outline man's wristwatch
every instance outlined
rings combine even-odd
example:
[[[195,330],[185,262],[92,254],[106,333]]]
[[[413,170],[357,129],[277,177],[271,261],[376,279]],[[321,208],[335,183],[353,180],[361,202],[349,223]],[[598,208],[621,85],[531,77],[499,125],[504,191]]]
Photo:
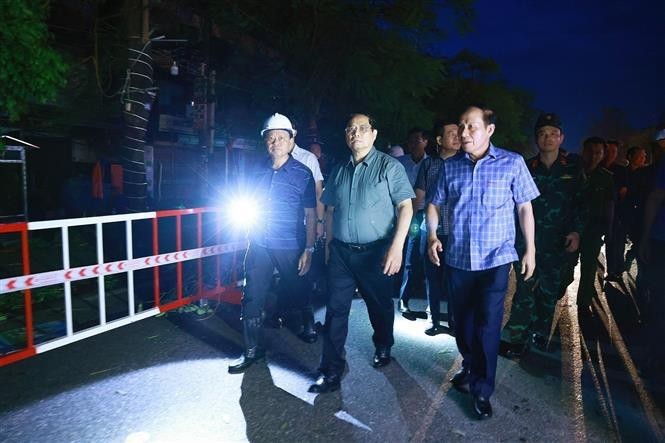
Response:
[[[305,251],[312,253],[314,252],[315,248],[314,246],[310,246],[312,247],[308,247],[304,248],[304,252]]]
[[[325,222],[325,220],[323,219],[317,219],[316,222],[318,224],[324,224]]]

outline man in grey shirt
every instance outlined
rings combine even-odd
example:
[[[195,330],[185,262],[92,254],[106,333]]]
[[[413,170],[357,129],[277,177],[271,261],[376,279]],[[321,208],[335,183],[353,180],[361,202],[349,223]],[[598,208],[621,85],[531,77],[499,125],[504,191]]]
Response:
[[[351,153],[349,161],[333,169],[321,199],[326,206],[326,256],[328,264],[329,295],[323,337],[323,347],[319,379],[309,388],[309,392],[324,393],[338,390],[346,362],[344,347],[348,331],[348,319],[354,292],[357,287],[365,301],[374,331],[373,340],[376,349],[373,359],[374,367],[383,367],[391,361],[390,350],[394,342],[393,333],[394,314],[392,300],[393,277],[401,268],[403,247],[413,213],[411,201],[415,196],[403,166],[395,159],[376,150],[374,145],[377,135],[373,120],[367,114],[352,114],[346,128],[346,141]]]

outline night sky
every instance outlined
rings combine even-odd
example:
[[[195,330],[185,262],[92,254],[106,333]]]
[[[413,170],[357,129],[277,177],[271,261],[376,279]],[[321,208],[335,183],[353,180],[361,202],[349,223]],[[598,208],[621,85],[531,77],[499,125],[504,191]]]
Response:
[[[632,127],[639,129],[663,123],[665,112],[665,0],[605,1],[577,1],[477,0],[475,6],[476,13],[471,32],[465,35],[453,34],[440,47],[442,54],[454,55],[462,48],[467,48],[483,56],[492,58],[499,63],[504,78],[511,84],[527,90],[533,94],[535,109],[559,113],[565,127],[566,139],[563,145],[572,151],[577,151],[583,139],[588,135],[592,122],[599,119],[603,107],[617,107],[625,112]],[[440,22],[445,27],[447,21],[444,17]]]

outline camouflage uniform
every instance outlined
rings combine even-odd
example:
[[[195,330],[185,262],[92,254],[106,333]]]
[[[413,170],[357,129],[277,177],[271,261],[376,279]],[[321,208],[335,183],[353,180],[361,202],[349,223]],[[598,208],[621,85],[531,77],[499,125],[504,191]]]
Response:
[[[614,184],[612,172],[601,166],[597,166],[588,176],[588,183],[584,198],[588,210],[584,228],[584,235],[581,242],[581,274],[577,297],[577,303],[579,307],[589,306],[593,298],[597,296],[594,279],[597,273],[597,259],[603,242],[602,237],[607,234],[612,221],[614,194]]]
[[[548,334],[556,303],[573,279],[573,272],[577,259],[577,252],[571,253],[565,251],[566,235],[572,232],[578,232],[581,238],[584,221],[583,194],[585,179],[580,165],[560,152],[556,160],[549,169],[541,163],[538,156],[528,159],[527,165],[541,194],[538,198],[532,201],[535,223],[536,268],[532,278],[525,282],[520,273],[520,262],[515,263],[517,286],[513,300],[510,318],[503,332],[503,340],[513,344],[526,344],[533,332]],[[525,242],[519,229],[516,246],[521,261],[525,250]]]

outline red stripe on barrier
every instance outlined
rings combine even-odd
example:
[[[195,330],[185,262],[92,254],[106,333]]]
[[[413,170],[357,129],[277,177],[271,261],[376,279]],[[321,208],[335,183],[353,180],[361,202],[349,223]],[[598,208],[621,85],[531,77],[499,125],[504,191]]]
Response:
[[[36,355],[36,351],[33,345],[20,351],[14,352],[0,357],[0,367],[5,366],[10,364]]]
[[[0,233],[15,233],[27,231],[27,223],[25,222],[18,222],[14,223],[0,224]]]

